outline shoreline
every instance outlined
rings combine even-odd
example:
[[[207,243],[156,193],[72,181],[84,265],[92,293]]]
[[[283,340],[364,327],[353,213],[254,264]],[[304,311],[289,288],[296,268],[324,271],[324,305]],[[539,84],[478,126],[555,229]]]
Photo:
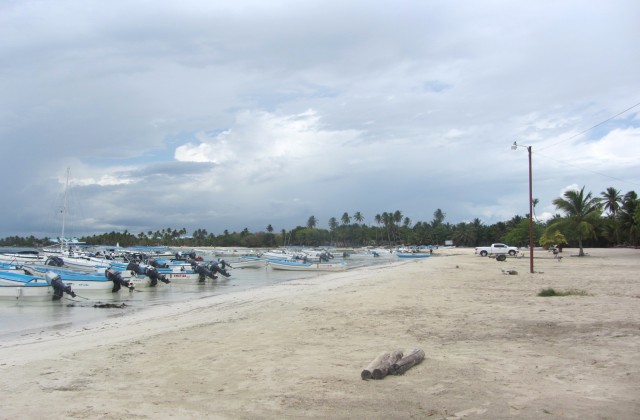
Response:
[[[126,317],[20,339],[0,346],[0,419],[46,416],[54,418],[376,418],[635,418],[640,411],[640,357],[640,282],[636,279],[640,261],[638,249],[588,249],[589,257],[556,260],[546,252],[536,251],[536,274],[528,274],[528,255],[502,263],[473,255],[473,249],[456,248],[437,252],[433,257],[374,266],[153,308]],[[403,375],[376,381],[361,381],[360,372],[380,351],[402,350],[407,353],[416,347],[425,350],[426,359]],[[536,294],[544,288],[585,290],[589,295],[543,298]],[[519,275],[503,275],[503,268],[515,269]],[[575,250],[564,248],[564,258]]]
[[[86,335],[97,334],[102,339],[110,341],[124,341],[142,336],[147,336],[166,333],[176,329],[201,325],[203,322],[188,316],[215,309],[217,313],[214,319],[227,317],[229,309],[242,308],[246,306],[254,306],[271,299],[291,295],[290,286],[305,286],[309,288],[305,293],[312,293],[311,288],[316,287],[321,290],[331,285],[339,287],[356,279],[355,273],[391,268],[409,263],[405,261],[391,260],[386,264],[361,267],[352,270],[333,273],[329,272],[320,272],[316,277],[290,280],[235,292],[230,292],[184,301],[173,302],[141,308],[131,313],[114,314],[108,318],[95,320],[89,323],[63,328],[55,328],[13,338],[0,344],[0,368],[10,363],[23,365],[29,361],[23,349],[19,355],[12,355],[12,350],[33,346],[39,346],[43,343],[56,342],[64,336],[65,344],[46,351],[61,353],[68,350],[94,346],[92,342],[86,340]],[[38,357],[38,349],[34,349],[34,358]]]

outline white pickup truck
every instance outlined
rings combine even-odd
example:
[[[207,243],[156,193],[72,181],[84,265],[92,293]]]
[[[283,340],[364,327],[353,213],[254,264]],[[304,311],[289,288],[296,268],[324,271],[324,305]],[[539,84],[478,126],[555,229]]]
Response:
[[[484,247],[476,247],[474,253],[484,257],[485,256],[490,255],[503,254],[507,254],[511,256],[515,256],[519,252],[519,248],[510,246],[500,243],[495,243],[490,246]]]

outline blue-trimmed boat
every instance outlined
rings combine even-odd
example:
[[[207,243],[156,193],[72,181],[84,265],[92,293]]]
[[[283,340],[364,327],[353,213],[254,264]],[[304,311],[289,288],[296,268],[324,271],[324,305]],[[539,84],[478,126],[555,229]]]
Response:
[[[268,262],[268,266],[277,270],[300,271],[343,271],[347,269],[347,264],[343,262],[334,262],[330,263],[324,262],[315,263],[292,261],[269,259]]]
[[[22,269],[28,274],[37,276],[45,281],[44,277],[46,273],[50,271],[60,275],[61,279],[66,285],[70,285],[72,289],[80,294],[86,292],[111,292],[114,286],[113,281],[107,278],[104,272],[84,273],[52,266],[23,266]]]
[[[396,253],[395,255],[399,258],[417,259],[430,257],[432,255],[425,253]]]
[[[14,271],[0,271],[0,299],[6,300],[33,301],[44,301],[51,300],[53,293],[53,289],[45,280],[38,277],[28,275]]]

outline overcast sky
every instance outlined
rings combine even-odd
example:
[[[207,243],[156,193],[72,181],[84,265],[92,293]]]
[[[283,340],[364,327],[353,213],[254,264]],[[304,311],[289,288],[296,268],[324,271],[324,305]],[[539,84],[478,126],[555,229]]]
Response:
[[[440,1],[260,0],[176,1],[0,0],[0,176],[3,185],[0,236],[60,236],[66,189],[65,234],[78,235],[127,230],[131,233],[186,228],[189,234],[199,227],[218,235],[224,231],[264,231],[270,223],[276,231],[305,225],[312,214],[325,229],[330,218],[361,211],[367,224],[374,224],[374,215],[399,210],[414,222],[432,220],[435,209],[441,208],[450,224],[479,219],[486,225],[528,213],[528,149],[510,150],[514,140],[533,149],[533,195],[540,200],[535,213],[540,218],[556,213],[551,201],[568,188],[584,186],[597,196],[610,185],[624,192],[640,190],[640,4],[637,0]],[[70,167],[69,189],[64,188]]]

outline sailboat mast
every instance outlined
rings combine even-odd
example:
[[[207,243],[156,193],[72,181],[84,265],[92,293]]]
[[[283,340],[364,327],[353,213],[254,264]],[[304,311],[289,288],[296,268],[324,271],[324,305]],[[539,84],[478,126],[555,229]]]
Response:
[[[67,195],[69,183],[69,177],[70,169],[68,166],[67,171],[66,183],[65,187],[63,204],[62,213],[62,227],[60,240],[61,252],[64,252],[64,240],[65,222],[67,206]]]

